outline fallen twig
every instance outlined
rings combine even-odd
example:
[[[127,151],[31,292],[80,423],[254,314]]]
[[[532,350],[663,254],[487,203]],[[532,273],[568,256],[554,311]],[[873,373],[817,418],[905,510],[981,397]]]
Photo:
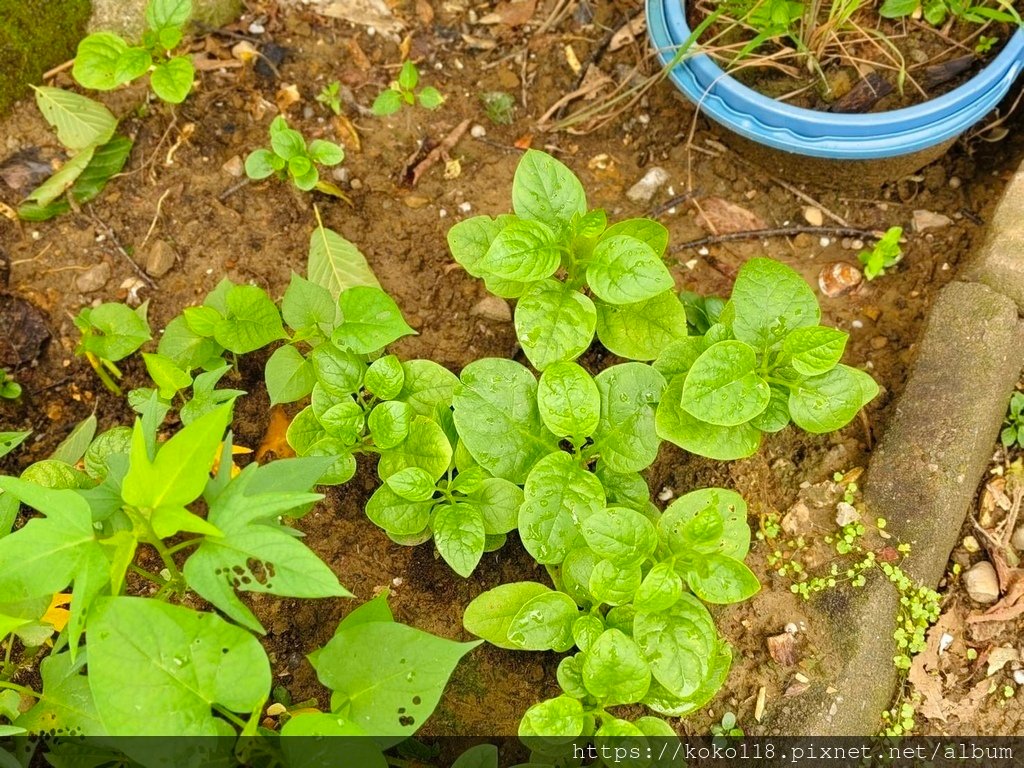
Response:
[[[471,121],[467,119],[459,124],[436,146],[427,154],[425,158],[417,163],[407,175],[409,186],[415,186],[422,175],[434,165],[441,157],[447,157],[450,150],[452,150],[469,128]]]
[[[672,246],[670,252],[674,253],[679,251],[734,241],[779,237],[788,237],[800,234],[808,234],[839,237],[852,237],[878,239],[883,235],[878,231],[844,227],[812,226],[795,226],[768,228],[721,234],[689,241]]]

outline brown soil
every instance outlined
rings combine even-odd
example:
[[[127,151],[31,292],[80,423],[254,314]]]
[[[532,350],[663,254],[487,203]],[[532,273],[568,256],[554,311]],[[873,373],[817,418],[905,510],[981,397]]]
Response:
[[[452,263],[444,238],[449,225],[463,216],[508,211],[512,173],[536,118],[576,85],[577,75],[566,61],[565,44],[583,61],[627,14],[615,4],[596,8],[598,28],[571,16],[541,35],[501,26],[466,26],[463,4],[422,2],[396,11],[413,33],[411,52],[427,79],[449,97],[437,114],[415,111],[387,120],[364,116],[346,99],[362,148],[347,142],[350,206],[326,197],[299,194],[279,182],[254,183],[220,199],[238,181],[221,166],[264,142],[280,86],[296,83],[304,100],[289,109],[289,121],[308,137],[344,138],[314,97],[324,83],[339,78],[364,108],[387,83],[400,59],[398,44],[384,34],[269,2],[248,2],[249,12],[232,31],[242,35],[256,18],[288,52],[277,79],[259,77],[249,67],[202,72],[195,93],[175,111],[156,102],[141,117],[142,87],[103,96],[136,142],[125,173],[85,209],[39,225],[0,220],[0,257],[10,265],[9,293],[34,301],[48,317],[53,339],[37,360],[13,371],[26,392],[18,403],[0,403],[2,428],[35,430],[29,447],[2,462],[9,472],[46,455],[75,424],[95,409],[103,429],[130,418],[122,399],[104,391],[87,366],[73,354],[77,336],[69,316],[96,301],[123,299],[138,275],[128,258],[144,265],[154,240],[169,243],[178,257],[174,268],[137,292],[149,301],[155,329],[206,294],[222,277],[255,282],[280,297],[292,271],[303,271],[316,202],[327,224],[357,243],[418,334],[395,346],[400,356],[432,358],[456,371],[477,357],[519,355],[512,325],[473,314],[485,287]],[[803,192],[854,226],[881,230],[899,224],[909,228],[904,261],[890,274],[840,298],[821,297],[825,320],[852,333],[845,361],[868,366],[884,390],[861,419],[834,435],[810,436],[789,429],[767,440],[758,456],[728,465],[692,457],[666,444],[648,477],[654,495],[717,484],[738,489],[749,501],[754,526],[760,516],[785,513],[804,484],[820,483],[836,472],[862,466],[903,385],[930,302],[977,243],[1005,181],[1024,154],[1024,134],[1016,130],[1002,143],[962,145],[918,174],[858,199],[810,187]],[[653,90],[637,109],[593,135],[536,135],[531,142],[557,154],[582,177],[593,207],[605,207],[613,220],[647,213],[623,194],[652,164],[668,169],[673,181],[651,204],[691,189],[698,199],[660,215],[677,244],[707,234],[695,220],[701,202],[715,196],[741,206],[770,226],[800,223],[805,202],[722,146],[716,127],[699,119],[691,148],[685,144],[693,111],[666,84]],[[504,549],[486,556],[470,580],[459,579],[428,547],[397,547],[361,513],[376,480],[373,466],[364,463],[354,481],[336,490],[300,524],[309,542],[361,601],[388,587],[397,619],[449,638],[468,639],[460,615],[474,595],[509,580],[546,578],[512,536]],[[528,705],[555,693],[557,656],[479,648],[461,664],[425,734],[509,734]],[[683,732],[703,732],[728,709],[754,733],[753,705],[760,687],[775,701],[792,674],[768,658],[765,639],[802,618],[802,606],[785,581],[767,573],[764,545],[755,544],[750,561],[766,588],[750,603],[719,611],[720,629],[739,652],[726,687],[704,712],[678,725]],[[304,655],[325,642],[353,601],[254,600],[278,677],[296,701],[326,697]],[[849,242],[801,235],[790,239],[742,242],[680,252],[673,267],[680,288],[727,295],[737,266],[753,255],[770,255],[800,270],[814,286],[821,269],[834,261],[857,261]],[[451,154],[462,162],[459,177],[445,180],[441,163],[411,189],[399,182],[419,139],[437,143],[465,118],[486,126],[486,137],[462,139]],[[260,378],[260,358],[243,360],[239,385],[251,393],[238,405],[237,442],[255,446],[267,428],[267,397]],[[55,153],[56,141],[31,102],[22,102],[0,125],[5,156],[37,145]],[[504,128],[486,121],[477,94],[497,90],[510,91],[519,103],[514,123]],[[1015,728],[1003,708],[984,706],[970,724],[976,733],[1008,733]],[[949,216],[947,225],[917,234],[908,227],[916,209]],[[608,71],[634,63],[642,41],[601,60]],[[234,40],[221,34],[198,44],[223,57]],[[127,362],[127,386],[142,385],[145,375],[139,362]],[[0,200],[14,206],[20,196],[0,184]],[[609,355],[591,354],[594,366],[615,362]],[[808,640],[807,666],[813,670],[813,637]],[[542,21],[551,9],[542,4],[534,18]]]

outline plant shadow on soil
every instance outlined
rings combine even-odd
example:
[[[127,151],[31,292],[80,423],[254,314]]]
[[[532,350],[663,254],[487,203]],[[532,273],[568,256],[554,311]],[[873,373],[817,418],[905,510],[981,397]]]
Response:
[[[414,112],[386,120],[349,113],[362,135],[359,150],[348,141],[346,167],[353,205],[295,192],[279,182],[252,183],[219,200],[238,181],[221,167],[264,143],[280,86],[297,82],[304,101],[291,107],[288,120],[308,137],[346,138],[314,97],[324,83],[338,78],[364,106],[386,85],[400,56],[395,40],[304,10],[250,1],[249,13],[233,30],[242,35],[255,15],[287,53],[278,79],[259,77],[249,68],[203,71],[195,94],[174,110],[155,103],[140,117],[141,85],[102,96],[136,140],[129,164],[94,204],[50,222],[34,224],[0,221],[0,255],[10,267],[9,293],[34,301],[48,319],[54,337],[38,361],[13,371],[27,392],[20,402],[0,404],[3,429],[34,429],[34,441],[2,464],[10,472],[47,455],[77,422],[95,410],[103,429],[131,420],[123,399],[106,392],[74,351],[77,335],[69,317],[94,301],[124,299],[131,290],[150,301],[154,329],[203,297],[224,276],[257,283],[280,297],[292,271],[303,272],[316,201],[327,224],[355,242],[419,334],[393,346],[402,359],[425,357],[457,370],[480,356],[519,357],[513,325],[480,306],[485,287],[453,264],[444,239],[448,228],[459,216],[507,212],[518,151],[512,146],[577,79],[562,49],[571,40],[581,60],[595,49],[604,32],[566,20],[547,33],[530,37],[504,26],[483,30],[501,44],[489,54],[467,49],[455,31],[461,23],[456,3],[401,13],[413,31],[412,50],[428,80],[450,97],[438,113]],[[811,187],[804,191],[852,224],[869,230],[909,224],[915,209],[949,216],[947,225],[910,235],[903,263],[893,272],[845,296],[821,299],[825,321],[852,333],[845,362],[868,367],[884,389],[862,419],[833,435],[807,436],[790,429],[767,439],[756,457],[728,464],[703,460],[665,444],[647,479],[656,500],[713,484],[737,489],[748,501],[754,530],[760,515],[786,512],[803,483],[820,483],[839,471],[865,466],[871,442],[883,430],[895,396],[901,391],[931,300],[976,246],[1004,183],[1024,154],[1020,119],[1004,142],[955,147],[943,160],[898,183],[852,196]],[[297,702],[314,696],[326,708],[327,698],[304,654],[327,642],[343,614],[388,587],[397,619],[448,638],[470,639],[461,624],[462,611],[475,595],[504,582],[547,578],[512,537],[503,549],[486,555],[470,579],[456,577],[428,544],[413,549],[394,545],[361,511],[377,481],[372,462],[364,461],[352,482],[327,492],[327,499],[299,523],[310,544],[358,599],[303,601],[257,596],[250,601],[265,627],[276,679]],[[806,203],[723,148],[718,127],[700,119],[691,151],[684,146],[694,112],[666,84],[652,90],[639,107],[592,135],[538,135],[533,145],[551,148],[581,176],[593,207],[605,207],[612,221],[645,214],[648,206],[629,203],[624,192],[654,164],[669,170],[674,194],[688,189],[742,205],[771,227],[799,221]],[[750,561],[766,588],[751,602],[717,612],[721,631],[738,652],[727,686],[706,709],[678,725],[680,732],[703,732],[728,709],[752,733],[754,702],[762,685],[770,702],[779,699],[797,668],[814,674],[813,635],[802,667],[784,668],[769,659],[764,640],[804,617],[800,601],[766,568],[764,546],[755,543]],[[528,705],[557,693],[555,655],[519,653],[481,646],[460,665],[423,735],[511,734]],[[835,261],[856,261],[856,252],[839,241],[801,235],[787,240],[739,242],[679,253],[672,270],[681,288],[726,296],[736,268],[753,255],[767,255],[794,266],[815,286],[820,269]],[[437,143],[465,118],[486,125],[486,138],[464,137],[451,154],[460,160],[461,175],[445,180],[439,163],[411,190],[398,180],[418,137]],[[236,443],[255,447],[267,432],[269,404],[261,379],[260,356],[242,361],[235,385],[251,393],[237,405]],[[23,101],[0,125],[3,157],[34,146],[54,155],[56,141],[31,102]],[[477,94],[501,90],[529,97],[510,127],[487,123]],[[172,249],[177,261],[151,288],[140,284],[127,255],[144,266],[157,241]],[[703,235],[694,209],[684,203],[661,217],[677,244]],[[595,8],[597,24],[617,28],[624,18],[622,7]],[[234,40],[221,36],[196,44],[223,58]],[[616,361],[595,348],[581,362],[595,370]],[[144,385],[142,363],[126,364],[127,386]],[[631,62],[637,53],[628,46],[602,63]],[[526,65],[501,55],[527,45]],[[20,197],[0,183],[0,199],[14,206]],[[977,732],[1004,733],[996,715]]]

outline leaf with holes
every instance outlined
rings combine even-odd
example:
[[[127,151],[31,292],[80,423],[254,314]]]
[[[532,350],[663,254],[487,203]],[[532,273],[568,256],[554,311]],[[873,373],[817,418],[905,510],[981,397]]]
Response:
[[[460,643],[441,638],[405,625],[389,622],[369,622],[341,628],[316,656],[313,663],[320,681],[332,690],[331,709],[374,736],[409,737],[423,724],[436,707],[447,680],[462,657],[482,642]]]
[[[293,529],[278,523],[278,517],[322,499],[322,495],[296,491],[255,493],[248,490],[263,468],[254,463],[247,466],[210,504],[208,520],[221,531],[222,536],[206,538],[185,563],[184,574],[190,587],[235,621],[254,631],[263,632],[261,624],[236,595],[236,591],[264,593],[293,597],[316,598],[352,595],[340,583],[330,568],[296,537]]]

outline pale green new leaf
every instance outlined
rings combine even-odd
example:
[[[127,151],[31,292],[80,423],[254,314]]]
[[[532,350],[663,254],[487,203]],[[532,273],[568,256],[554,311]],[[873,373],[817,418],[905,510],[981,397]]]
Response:
[[[191,90],[195,73],[191,59],[185,56],[179,56],[157,64],[150,77],[151,86],[156,95],[166,102],[176,104],[183,102]]]
[[[534,150],[528,150],[518,164],[513,181],[512,196],[514,212],[521,218],[541,222],[557,230],[570,226],[574,215],[584,216],[587,211],[586,195],[581,183],[568,167],[548,154]]]
[[[554,279],[545,279],[531,286],[523,293],[516,306],[514,317],[516,333],[525,354],[536,369],[541,371],[556,362],[574,360],[589,348],[593,339],[597,318],[597,311],[592,300],[578,291]]]
[[[214,337],[221,346],[238,354],[245,354],[256,350],[276,340],[286,337],[278,309],[263,289],[250,285],[233,285],[228,290],[225,297],[226,310],[223,317],[217,321],[214,330]]]
[[[336,344],[359,354],[370,354],[378,351],[399,338],[417,333],[405,321],[398,306],[390,296],[379,288],[367,286],[355,286],[343,291],[338,298],[341,312],[341,324],[334,330],[333,340]]]
[[[587,281],[596,296],[611,304],[629,304],[649,299],[674,287],[674,282],[665,264],[650,245],[627,235],[620,235],[609,238],[602,237],[594,248],[586,274]]]
[[[520,645],[511,642],[508,635],[513,619],[518,615],[522,607],[538,596],[552,593],[550,588],[537,582],[516,582],[500,585],[477,596],[466,608],[463,618],[463,623],[466,630],[500,648],[513,649],[521,649]]]
[[[597,428],[601,413],[601,396],[597,384],[581,366],[572,362],[556,362],[546,368],[540,378],[538,390],[538,405],[540,414],[546,426],[556,435],[584,438],[593,434]]]
[[[739,425],[749,421],[767,408],[770,398],[769,384],[758,374],[756,353],[752,347],[742,341],[726,340],[712,345],[698,357],[689,370],[682,388],[682,407],[694,417],[714,425],[728,427]]]
[[[655,421],[655,409],[666,387],[665,379],[652,367],[639,363],[624,363],[605,369],[595,379],[600,395],[601,410],[597,429],[593,432],[593,449],[612,472],[626,473],[639,471],[649,466],[656,459],[659,443]]]
[[[45,118],[56,129],[58,138],[64,146],[71,150],[83,150],[90,146],[94,147],[105,143],[112,137],[118,121],[109,110],[101,104],[86,97],[70,91],[50,87],[40,86],[35,88],[37,105]]]
[[[342,291],[357,286],[366,286],[379,288],[380,284],[363,255],[356,246],[337,233],[319,224],[310,237],[307,273],[309,280],[327,289],[336,301]]]
[[[839,363],[825,374],[803,380],[790,390],[789,409],[793,422],[808,432],[819,434],[836,430],[844,426],[854,418],[859,410],[876,396],[879,390],[877,383],[866,372]]]
[[[654,360],[665,347],[687,335],[687,327],[685,309],[673,292],[666,291],[649,299],[630,304],[613,305],[602,302],[597,303],[596,332],[599,340],[610,351],[621,357],[634,360]]]
[[[589,692],[604,706],[633,703],[641,700],[647,693],[651,679],[651,671],[636,642],[617,629],[608,629],[598,639],[587,654],[583,667],[583,681]]]
[[[797,328],[816,326],[820,319],[820,312],[814,292],[801,276],[792,269],[774,260],[759,257],[748,260],[738,274],[730,299],[733,315],[731,326],[735,338],[759,349],[768,349],[780,341],[787,334]]]
[[[435,508],[431,524],[435,543],[440,554],[453,570],[464,578],[468,578],[476,567],[485,549],[485,530],[482,516],[474,504],[465,502],[453,504],[442,504]]]

